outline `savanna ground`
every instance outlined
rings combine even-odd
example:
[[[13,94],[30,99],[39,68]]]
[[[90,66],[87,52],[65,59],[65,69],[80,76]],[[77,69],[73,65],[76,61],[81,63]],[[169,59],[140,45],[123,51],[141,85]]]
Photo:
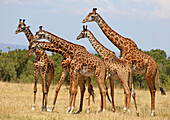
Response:
[[[66,111],[68,107],[68,101],[69,93],[67,87],[63,85],[59,93],[55,108],[53,113],[50,113],[41,111],[42,99],[42,91],[41,84],[38,84],[38,88],[36,104],[36,110],[32,112],[33,94],[33,83],[29,84],[0,82],[0,119],[25,120],[34,120],[32,119],[39,120],[43,119],[48,120],[73,120],[71,119],[78,120],[109,120],[113,119],[117,120],[126,120],[124,119],[133,120],[143,119],[145,120],[149,119],[158,120],[162,120],[162,119],[166,120],[170,119],[170,100],[169,91],[166,91],[166,96],[161,95],[159,90],[157,88],[156,97],[156,116],[151,118],[150,113],[150,94],[148,90],[136,90],[136,95],[138,107],[140,114],[139,118],[136,116],[134,106],[133,99],[131,99],[131,112],[129,113],[123,113],[124,98],[123,89],[115,89],[115,99],[116,111],[115,113],[111,112],[111,105],[107,99],[107,108],[105,112],[103,113],[96,114],[96,112],[99,106],[100,102],[100,98],[99,91],[97,87],[95,87],[95,103],[91,102],[91,110],[90,114],[86,114],[87,104],[87,87],[86,89],[85,96],[82,113],[78,114],[66,114]],[[49,98],[48,103],[51,107],[52,104],[55,91],[56,85],[51,85],[48,98]],[[79,107],[80,93],[79,91],[77,97],[76,102],[76,106],[75,110],[77,111]]]

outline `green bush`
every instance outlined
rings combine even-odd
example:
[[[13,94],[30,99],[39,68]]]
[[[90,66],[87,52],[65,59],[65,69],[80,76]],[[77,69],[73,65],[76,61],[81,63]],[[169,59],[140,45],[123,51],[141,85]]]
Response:
[[[25,50],[15,49],[17,50],[10,51],[7,53],[2,53],[4,52],[0,51],[0,79],[1,81],[18,82],[24,82],[29,83],[34,82],[33,69],[34,62],[35,58],[35,55],[33,55],[28,58],[27,57],[28,50],[24,49]],[[161,84],[162,85],[167,89],[170,89],[170,57],[167,58],[165,51],[157,49],[155,50],[145,51],[143,52],[153,57],[157,63],[159,67],[159,76]],[[54,62],[54,70],[55,68],[54,74],[53,83],[56,84],[59,82],[61,75],[62,69],[61,62],[63,58],[62,56],[58,54],[52,53],[53,54],[49,56]],[[136,88],[144,89],[148,89],[147,84],[143,77],[144,76],[137,75],[133,75],[134,84]],[[118,87],[122,87],[119,81],[115,81],[115,86]],[[65,84],[69,85],[69,75],[66,77]],[[91,83],[94,85],[96,85],[96,83],[93,77],[92,76]],[[156,86],[158,86],[157,81],[157,77],[156,80]],[[109,82],[107,80],[107,86],[109,86]],[[39,80],[38,78],[38,82],[41,82],[40,78]],[[96,56],[100,57],[97,53]],[[86,79],[85,77],[85,81],[86,83]]]

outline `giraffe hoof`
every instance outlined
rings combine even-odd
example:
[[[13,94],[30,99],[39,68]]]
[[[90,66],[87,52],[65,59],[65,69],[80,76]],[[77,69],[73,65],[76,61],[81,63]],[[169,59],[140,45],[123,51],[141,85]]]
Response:
[[[155,111],[152,111],[151,116],[155,116]]]
[[[137,110],[136,115],[139,116],[139,112]]]
[[[46,110],[47,112],[51,112],[51,109],[50,111],[48,104]]]
[[[54,107],[53,105],[50,112],[53,112],[54,108]]]
[[[66,112],[66,113],[70,113],[71,109],[69,106],[68,109]]]
[[[43,112],[45,110],[45,106],[42,106],[41,110],[42,109]]]
[[[95,113],[98,114],[100,112],[102,112],[102,109],[100,108],[97,109],[99,110]]]
[[[90,112],[90,108],[87,108],[87,114],[91,113]]]
[[[35,109],[35,104],[33,104],[32,107],[32,111],[36,110]]]
[[[82,109],[80,109],[75,113],[78,114],[82,112]]]
[[[127,108],[125,106],[123,109],[124,114],[125,113],[127,112]]]
[[[72,114],[74,111],[74,107],[73,106],[71,110],[72,111],[68,112]]]
[[[110,111],[115,112],[115,108],[111,108],[113,109]]]

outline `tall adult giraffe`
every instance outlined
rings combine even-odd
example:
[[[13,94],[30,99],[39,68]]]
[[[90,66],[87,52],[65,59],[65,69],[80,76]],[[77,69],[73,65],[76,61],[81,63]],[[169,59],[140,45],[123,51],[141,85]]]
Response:
[[[34,63],[33,71],[34,79],[34,102],[32,106],[32,110],[35,110],[36,95],[37,91],[37,79],[38,75],[40,75],[42,83],[43,100],[42,101],[42,110],[49,111],[49,109],[47,103],[47,99],[50,85],[51,85],[52,80],[54,76],[54,66],[53,61],[49,58],[44,50],[37,50],[35,51],[36,59]],[[27,26],[25,23],[25,18],[22,23],[22,19],[19,19],[19,24],[15,32],[15,34],[17,34],[23,32],[27,38],[28,42],[30,43],[33,39],[33,35],[30,29],[28,28],[31,26]]]
[[[99,58],[98,57],[91,54],[85,49],[85,47],[69,42],[47,31],[41,29],[43,28],[41,27],[34,37],[34,40],[45,39],[46,39],[54,44],[55,44],[56,47],[58,47],[70,55],[72,60],[70,64],[70,72],[73,77],[73,85],[72,89],[71,94],[69,105],[68,112],[70,112],[74,111],[75,103],[75,101],[77,93],[78,81],[82,81],[85,76],[88,77],[94,77],[99,87],[100,92],[101,96],[101,102],[100,107],[98,111],[105,111],[106,105],[106,90],[105,71],[105,65],[103,61]],[[80,89],[84,89],[82,88],[80,87]],[[73,106],[72,104],[73,102]],[[72,109],[71,107],[72,105]]]
[[[87,26],[83,26],[83,29],[79,35],[78,34],[77,40],[84,38],[88,38],[90,42],[99,55],[102,57],[106,66],[106,72],[110,82],[111,93],[112,99],[112,110],[115,111],[114,102],[114,80],[119,80],[123,87],[125,92],[125,101],[124,112],[126,112],[128,106],[128,111],[130,111],[130,100],[131,78],[131,70],[128,64],[118,59],[118,58],[114,52],[110,50],[105,47],[96,39],[91,31],[87,30]],[[138,113],[135,97],[135,93],[133,91],[133,97],[135,104],[137,115],[139,115],[139,111]]]
[[[93,8],[92,12],[89,13],[86,18],[82,21],[83,23],[88,22],[96,22],[100,28],[109,40],[121,51],[121,55],[122,55],[120,59],[128,63],[131,68],[133,73],[143,75],[145,79],[150,90],[151,98],[151,116],[155,116],[155,94],[156,90],[155,83],[155,77],[157,73],[158,79],[158,83],[159,83],[159,73],[158,66],[154,59],[150,56],[146,54],[139,50],[137,46],[134,41],[131,40],[120,35],[109,27],[108,25],[98,13],[96,13],[97,8]],[[161,94],[165,94],[162,87],[158,84],[159,85],[161,92]]]

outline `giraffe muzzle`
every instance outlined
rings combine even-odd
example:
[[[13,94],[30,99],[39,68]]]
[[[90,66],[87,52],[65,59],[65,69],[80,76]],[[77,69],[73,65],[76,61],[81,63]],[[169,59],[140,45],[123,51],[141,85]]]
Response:
[[[75,39],[79,40],[81,38],[79,36]]]
[[[81,22],[84,23],[86,22],[85,19]]]
[[[15,34],[18,34],[18,31],[15,31]]]

